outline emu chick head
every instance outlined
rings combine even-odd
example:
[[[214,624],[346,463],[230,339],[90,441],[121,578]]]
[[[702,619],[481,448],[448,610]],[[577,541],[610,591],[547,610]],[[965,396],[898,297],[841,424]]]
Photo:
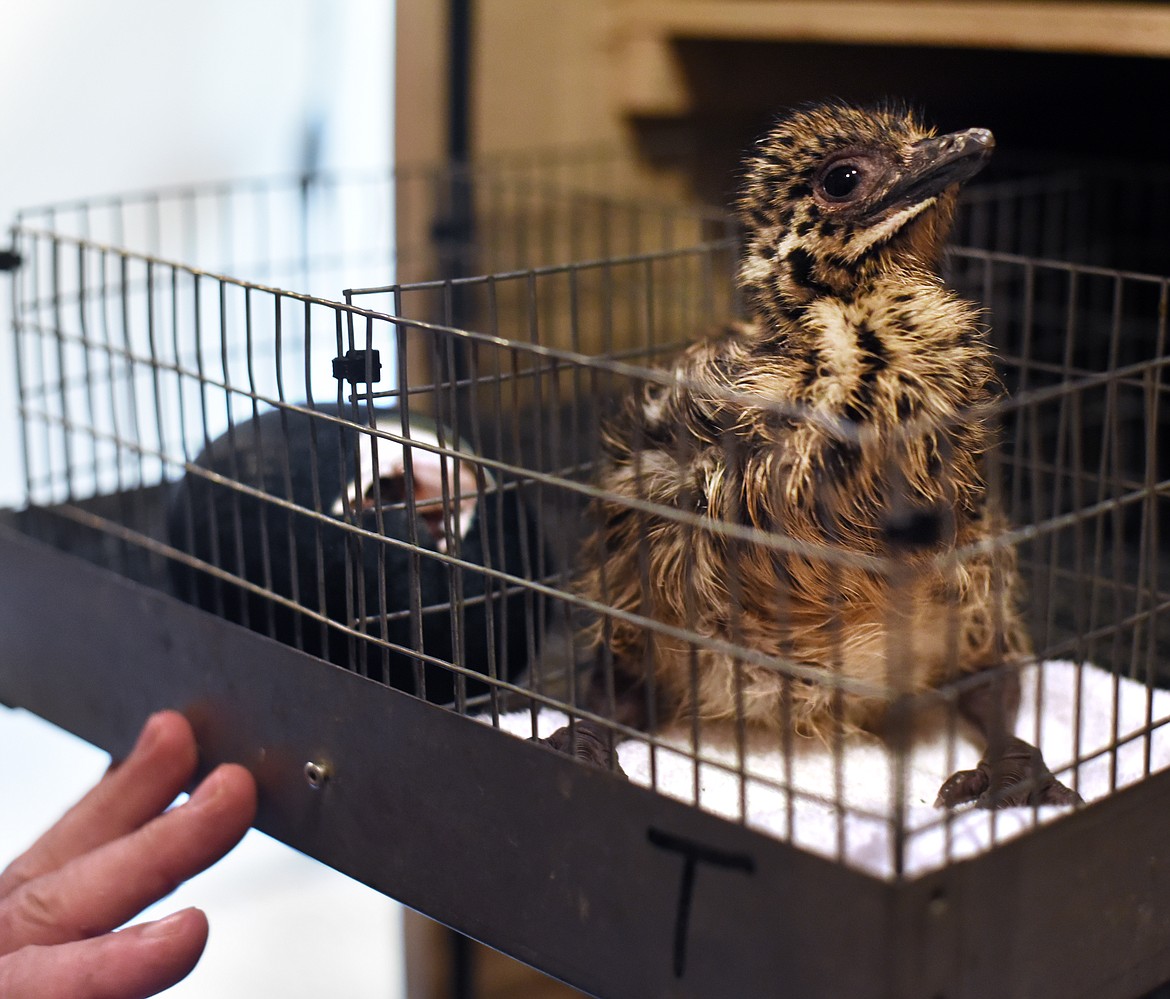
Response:
[[[959,184],[979,171],[993,152],[994,138],[986,129],[971,129],[938,137],[906,107],[894,104],[865,109],[829,102],[797,111],[778,121],[749,158],[739,208],[747,239],[739,278],[757,312],[776,323],[797,314],[811,299],[827,294],[847,298],[883,272],[904,269],[937,271],[950,225]]]

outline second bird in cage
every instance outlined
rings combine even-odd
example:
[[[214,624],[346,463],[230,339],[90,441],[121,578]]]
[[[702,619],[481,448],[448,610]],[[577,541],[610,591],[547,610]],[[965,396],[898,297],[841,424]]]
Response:
[[[178,593],[204,608],[303,650],[439,703],[465,704],[493,690],[481,678],[512,680],[526,667],[535,642],[530,600],[503,577],[531,576],[540,544],[516,483],[500,481],[466,443],[428,417],[361,403],[273,409],[232,427],[203,450],[174,493],[167,521],[171,543],[205,564],[171,563]]]

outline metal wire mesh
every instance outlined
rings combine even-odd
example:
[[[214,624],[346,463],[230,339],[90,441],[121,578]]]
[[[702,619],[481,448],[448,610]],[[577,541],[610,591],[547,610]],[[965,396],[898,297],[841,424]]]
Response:
[[[574,181],[540,185],[515,169],[426,175],[410,195],[408,179],[314,192],[300,182],[181,192],[37,211],[19,218],[13,234],[24,263],[14,282],[18,374],[28,493],[27,530],[320,657],[527,736],[547,733],[545,714],[588,720],[645,750],[645,784],[852,864],[858,841],[879,843],[863,867],[888,875],[908,874],[962,857],[971,820],[924,804],[909,717],[933,712],[949,769],[967,765],[954,714],[961,678],[914,698],[898,686],[896,665],[922,637],[904,628],[881,654],[888,679],[865,692],[897,707],[883,743],[837,723],[815,768],[792,725],[763,734],[741,714],[722,729],[693,720],[647,732],[585,707],[582,629],[633,626],[688,649],[696,665],[711,655],[731,662],[734,676],[765,669],[791,690],[812,681],[843,699],[854,681],[754,646],[737,617],[721,635],[583,594],[577,576],[592,503],[606,499],[692,531],[694,539],[756,557],[815,560],[838,592],[863,573],[902,594],[1002,552],[1018,558],[1036,661],[1072,664],[1072,743],[1048,763],[1075,790],[1092,767],[1105,766],[1104,794],[1157,768],[1166,710],[1154,689],[1167,679],[1170,510],[1166,329],[1170,279],[1038,257],[1073,249],[1039,232],[1050,187],[990,190],[967,209],[948,269],[956,288],[985,307],[1011,395],[987,415],[1002,431],[985,473],[1009,524],[980,545],[911,564],[901,557],[859,558],[844,547],[802,545],[775,531],[606,492],[596,477],[602,428],[624,400],[673,383],[667,364],[681,348],[736,316],[734,228],[718,214],[620,203]],[[428,203],[417,259],[390,248],[390,207]],[[1032,738],[1044,741],[1048,672],[1025,673]],[[856,748],[879,756],[876,796],[859,802],[850,791]],[[982,817],[990,844],[1051,816],[1030,808],[1022,818]],[[354,216],[374,221],[370,238],[325,234],[324,219]],[[1108,675],[1109,703],[1082,701],[1089,667]],[[386,284],[381,278],[392,265],[442,278]],[[1122,696],[1123,680],[1141,688],[1137,721]],[[934,836],[933,860],[913,862],[914,843]],[[1085,735],[1089,712],[1105,718],[1105,737]],[[737,615],[755,598],[728,581]],[[316,290],[343,273],[344,297]],[[772,403],[777,421],[809,418]],[[642,591],[657,586],[643,557]],[[800,827],[814,814],[817,843]],[[995,248],[1010,230],[1013,252]]]

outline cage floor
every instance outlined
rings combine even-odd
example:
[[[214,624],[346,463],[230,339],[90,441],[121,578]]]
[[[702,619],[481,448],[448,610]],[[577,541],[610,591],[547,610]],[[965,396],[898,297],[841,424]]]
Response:
[[[753,733],[740,740],[732,726],[704,725],[699,743],[689,725],[662,731],[656,744],[630,739],[617,747],[621,766],[631,781],[879,877],[917,876],[959,859],[969,859],[1029,830],[1069,814],[1066,808],[1011,809],[999,812],[970,808],[947,814],[933,805],[939,785],[956,769],[977,761],[982,748],[962,733],[952,742],[940,717],[920,725],[907,762],[903,844],[895,842],[894,823],[902,804],[899,775],[894,772],[889,751],[877,737],[862,734],[844,737],[837,747],[806,739],[785,750],[778,740]],[[1170,766],[1170,731],[1160,728],[1170,717],[1170,693],[1125,680],[1095,666],[1053,660],[1021,671],[1023,695],[1016,735],[1040,747],[1055,773],[1091,803]],[[527,711],[501,717],[501,727],[524,738],[533,725]],[[537,723],[540,736],[545,737],[567,722],[563,713],[544,710]],[[1144,738],[1150,724],[1156,727],[1147,750]],[[1067,764],[1077,758],[1088,760],[1076,769]]]

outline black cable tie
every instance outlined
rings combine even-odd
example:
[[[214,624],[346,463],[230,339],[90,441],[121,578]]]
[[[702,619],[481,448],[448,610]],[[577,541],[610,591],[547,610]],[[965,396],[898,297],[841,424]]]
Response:
[[[13,248],[8,249],[0,249],[0,271],[16,271],[23,265],[23,257]]]
[[[347,352],[344,356],[333,359],[333,377],[338,380],[343,380],[355,385],[377,383],[381,377],[381,365],[379,352],[375,350],[361,350],[355,349]]]

